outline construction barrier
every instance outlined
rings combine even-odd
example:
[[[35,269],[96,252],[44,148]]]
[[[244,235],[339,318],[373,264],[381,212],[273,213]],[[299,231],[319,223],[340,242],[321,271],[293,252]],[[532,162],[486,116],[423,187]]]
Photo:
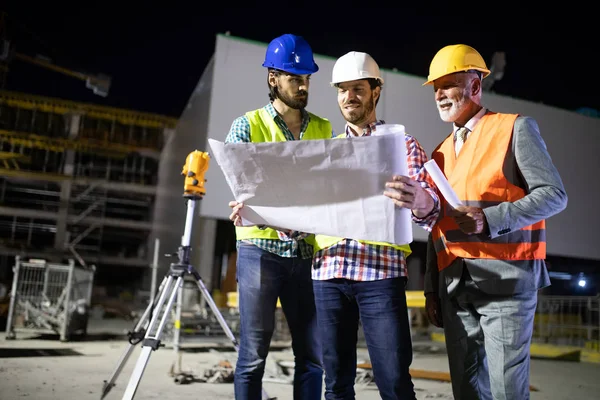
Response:
[[[6,339],[15,339],[15,331],[39,334],[58,334],[61,341],[67,341],[74,333],[86,334],[90,307],[95,267],[86,268],[76,267],[72,259],[68,265],[49,263],[43,260],[32,260],[23,263],[17,255],[15,263],[6,330]]]

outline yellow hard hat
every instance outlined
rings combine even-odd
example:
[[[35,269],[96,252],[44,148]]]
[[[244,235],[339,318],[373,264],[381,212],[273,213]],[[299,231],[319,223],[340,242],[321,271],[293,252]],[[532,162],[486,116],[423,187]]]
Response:
[[[471,70],[476,70],[482,72],[482,78],[486,77],[490,74],[490,70],[486,66],[485,62],[481,55],[473,48],[467,45],[461,44],[457,44],[444,47],[435,55],[430,65],[429,74],[426,81],[423,85],[428,85],[433,83],[433,81],[443,76],[457,72]]]

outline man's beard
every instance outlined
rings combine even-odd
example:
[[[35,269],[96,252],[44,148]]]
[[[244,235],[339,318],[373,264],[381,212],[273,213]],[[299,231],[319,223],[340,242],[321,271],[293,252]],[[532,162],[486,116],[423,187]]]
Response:
[[[303,109],[307,106],[308,98],[308,93],[302,90],[296,93],[296,95],[302,95],[306,96],[302,98],[293,97],[288,95],[282,91],[280,87],[278,87],[278,98],[285,104],[289,107],[295,109]]]
[[[341,109],[343,116],[347,122],[353,124],[357,125],[365,121],[372,112],[374,108],[373,98],[372,96],[362,105],[361,109],[352,111],[345,111],[345,112]]]
[[[455,122],[460,116],[465,109],[465,106],[470,98],[469,93],[465,90],[462,96],[458,99],[454,99],[446,101],[441,102],[436,104],[437,106],[440,117],[444,122]],[[440,107],[440,103],[447,103],[449,102],[451,103],[451,107],[447,109],[443,109]]]

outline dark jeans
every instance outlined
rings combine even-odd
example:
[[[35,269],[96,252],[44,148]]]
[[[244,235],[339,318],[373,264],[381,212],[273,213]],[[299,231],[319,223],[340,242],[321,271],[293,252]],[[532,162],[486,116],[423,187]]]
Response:
[[[382,399],[416,399],[409,368],[412,361],[412,347],[405,290],[406,278],[394,278],[375,281],[359,282],[343,279],[336,279],[313,282],[319,329],[323,346],[323,363],[325,371],[325,399],[330,400],[355,399],[354,383],[356,376],[357,355],[356,351],[359,320],[362,324],[375,381]]]
[[[237,276],[239,296],[240,328],[239,354],[234,377],[235,400],[260,400],[265,363],[274,329],[276,305],[279,298],[292,338],[292,346],[295,362],[294,385],[294,399],[313,400],[321,398],[323,373],[320,361],[320,344],[318,337],[314,300],[311,277],[311,259],[281,257],[263,250],[251,244],[238,243]]]

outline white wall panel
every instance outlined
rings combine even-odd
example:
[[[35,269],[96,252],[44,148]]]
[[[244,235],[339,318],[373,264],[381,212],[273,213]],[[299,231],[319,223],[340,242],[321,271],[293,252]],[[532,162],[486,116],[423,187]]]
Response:
[[[548,221],[548,254],[600,259],[600,247],[596,244],[593,228],[600,220],[600,208],[596,206],[600,193],[597,177],[600,172],[600,145],[597,138],[600,133],[600,120],[548,106],[486,92],[483,103],[493,110],[501,112],[518,112],[536,118],[550,153],[563,178],[569,197],[568,209]],[[257,43],[234,37],[219,35],[216,40],[216,45],[207,137],[219,140],[224,140],[234,119],[247,111],[264,106],[268,101],[268,92],[266,80],[266,69],[261,66],[267,43]],[[450,131],[451,127],[440,120],[434,104],[432,88],[422,86],[425,78],[385,70],[383,96],[377,108],[378,117],[389,123],[400,123],[417,138],[429,155],[434,148]],[[344,123],[337,106],[335,91],[329,84],[332,69],[335,59],[343,54],[326,56],[316,55],[316,61],[320,69],[311,79],[308,110],[331,120],[337,134],[343,130]],[[214,160],[207,174],[207,195],[201,205],[201,214],[208,217],[227,219],[229,212],[227,203],[233,197],[218,166]],[[414,227],[415,240],[423,240],[427,237],[420,228]],[[208,149],[207,143],[203,143],[204,149]]]

